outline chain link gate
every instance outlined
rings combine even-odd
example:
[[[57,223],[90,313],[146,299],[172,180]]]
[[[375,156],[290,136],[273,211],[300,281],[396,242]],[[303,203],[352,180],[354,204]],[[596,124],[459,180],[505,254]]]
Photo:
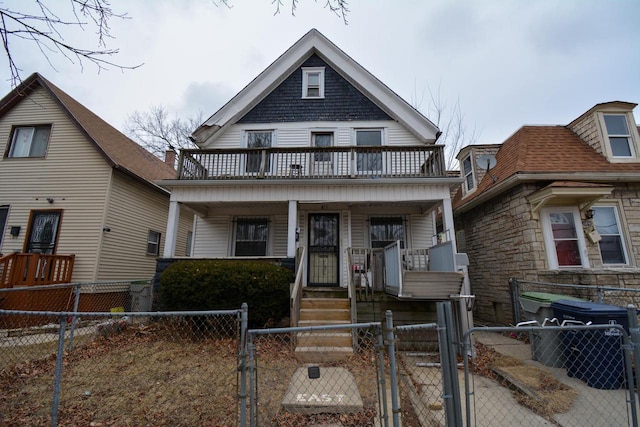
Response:
[[[248,415],[248,424],[252,426],[342,425],[347,426],[389,426],[387,362],[385,358],[382,328],[380,323],[299,327],[248,331],[248,357],[246,375],[249,384],[246,402]]]

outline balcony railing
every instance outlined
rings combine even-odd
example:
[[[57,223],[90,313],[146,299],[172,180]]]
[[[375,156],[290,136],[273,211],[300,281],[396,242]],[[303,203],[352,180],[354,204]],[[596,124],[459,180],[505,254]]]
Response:
[[[436,177],[445,177],[444,147],[440,145],[428,146],[341,147],[314,147],[278,148],[195,150],[181,150],[177,179],[192,180],[280,179],[381,178]]]
[[[0,258],[0,288],[46,285],[65,283],[70,283],[74,265],[75,255],[55,255],[31,253],[13,253]]]

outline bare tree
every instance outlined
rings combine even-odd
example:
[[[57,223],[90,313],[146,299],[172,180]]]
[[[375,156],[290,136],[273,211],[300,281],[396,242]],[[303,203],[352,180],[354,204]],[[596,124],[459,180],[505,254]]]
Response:
[[[201,112],[194,116],[186,119],[182,119],[177,117],[170,117],[166,108],[161,106],[152,106],[148,112],[135,112],[127,116],[125,123],[125,132],[134,140],[146,149],[158,157],[162,157],[167,149],[173,148],[177,149],[192,148],[196,148],[196,145],[188,138],[191,134],[203,121],[203,116]]]
[[[118,49],[107,48],[106,40],[112,38],[108,21],[113,18],[126,19],[126,15],[115,13],[111,8],[109,0],[70,0],[71,12],[64,5],[66,18],[62,13],[55,10],[51,4],[60,5],[56,1],[34,0],[34,4],[29,4],[25,7],[25,2],[20,3],[22,11],[9,7],[0,7],[0,35],[5,53],[8,59],[11,77],[11,83],[13,87],[21,82],[21,69],[13,50],[13,43],[22,40],[30,43],[35,46],[46,59],[50,66],[55,69],[50,57],[52,55],[61,55],[72,63],[77,63],[84,69],[84,61],[88,61],[96,66],[99,71],[112,67],[123,69],[134,69],[142,65],[126,66],[115,63],[110,58],[118,53]],[[76,28],[82,31],[89,29],[96,33],[97,40],[97,48],[83,48],[66,42],[63,34],[67,28]],[[33,12],[23,11],[33,6]]]
[[[460,149],[477,141],[480,135],[475,126],[472,129],[468,128],[462,111],[459,97],[453,104],[449,104],[443,99],[440,84],[435,92],[428,85],[427,87],[429,98],[426,115],[429,119],[437,125],[441,132],[440,136],[437,143],[445,145],[445,159],[447,170],[457,169],[457,165],[456,156]],[[420,110],[424,101],[424,92],[419,100],[415,97],[413,104],[416,109]]]

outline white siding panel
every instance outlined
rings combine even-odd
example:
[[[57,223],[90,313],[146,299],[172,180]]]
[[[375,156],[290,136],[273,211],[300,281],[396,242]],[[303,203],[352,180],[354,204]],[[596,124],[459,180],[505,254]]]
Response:
[[[428,248],[432,246],[432,236],[434,235],[433,224],[430,213],[420,215],[414,214],[409,216],[410,220],[409,219],[411,238],[411,246],[414,248]]]
[[[363,215],[352,214],[351,219],[351,226],[352,234],[351,239],[352,243],[352,247],[368,247],[368,238],[366,237],[368,230],[366,221],[367,217]]]
[[[215,216],[206,218],[197,217],[196,232],[194,236],[194,250],[193,257],[209,257],[216,258],[229,256],[229,245],[231,222],[231,216]]]
[[[422,145],[422,143],[410,132],[405,128],[398,123],[394,123],[387,128],[386,135],[386,144],[391,146],[406,145]]]
[[[275,215],[270,218],[272,222],[273,226],[273,235],[272,256],[285,257],[287,256],[288,232],[288,219],[287,215]]]
[[[72,281],[95,281],[96,260],[102,235],[103,218],[111,170],[102,157],[68,117],[43,89],[38,88],[0,119],[0,152],[5,154],[12,126],[23,125],[53,124],[46,158],[0,158],[0,205],[11,205],[7,225],[22,227],[18,238],[6,237],[3,242],[2,253],[8,253],[22,250],[28,226],[30,210],[63,209],[57,249],[57,254],[77,254]],[[55,201],[50,205],[46,198],[51,198]]]

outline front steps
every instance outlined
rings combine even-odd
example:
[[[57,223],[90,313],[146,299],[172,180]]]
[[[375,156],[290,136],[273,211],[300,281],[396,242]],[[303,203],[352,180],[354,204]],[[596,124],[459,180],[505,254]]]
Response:
[[[347,291],[339,288],[305,288],[302,298],[298,326],[303,327],[309,326],[346,325],[351,323],[350,301],[347,295]],[[297,341],[295,352],[302,359],[307,362],[316,362],[340,360],[353,354],[353,341],[351,329],[339,330],[300,332],[296,336]]]

